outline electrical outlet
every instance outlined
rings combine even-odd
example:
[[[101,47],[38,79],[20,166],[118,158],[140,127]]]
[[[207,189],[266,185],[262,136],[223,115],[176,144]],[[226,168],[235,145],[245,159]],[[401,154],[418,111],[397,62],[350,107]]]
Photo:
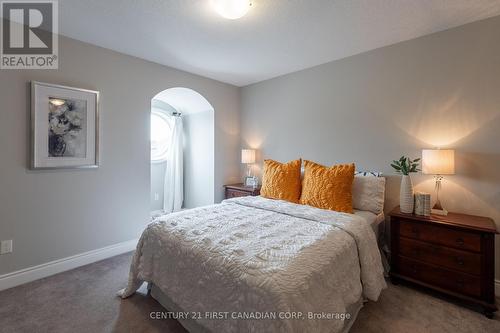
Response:
[[[159,200],[159,193],[155,193],[154,196],[154,200],[157,201]]]
[[[11,253],[12,253],[13,249],[13,241],[11,240],[5,240],[0,242],[0,255]]]

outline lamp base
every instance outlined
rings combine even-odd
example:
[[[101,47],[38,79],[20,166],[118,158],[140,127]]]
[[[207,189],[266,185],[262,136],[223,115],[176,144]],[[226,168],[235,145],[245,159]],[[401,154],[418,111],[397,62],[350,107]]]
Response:
[[[448,215],[448,211],[442,207],[441,203],[440,203],[439,199],[438,199],[434,206],[431,210],[431,213],[434,214],[439,215],[446,216]]]

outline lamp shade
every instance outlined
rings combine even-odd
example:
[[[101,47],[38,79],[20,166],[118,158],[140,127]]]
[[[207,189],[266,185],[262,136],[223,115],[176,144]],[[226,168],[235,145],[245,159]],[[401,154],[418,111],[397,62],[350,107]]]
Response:
[[[454,150],[448,149],[423,149],[422,152],[422,172],[425,174],[440,175],[444,175],[455,174],[455,158]]]
[[[250,164],[255,163],[256,157],[256,151],[252,149],[243,149],[241,152],[241,163],[246,164]]]

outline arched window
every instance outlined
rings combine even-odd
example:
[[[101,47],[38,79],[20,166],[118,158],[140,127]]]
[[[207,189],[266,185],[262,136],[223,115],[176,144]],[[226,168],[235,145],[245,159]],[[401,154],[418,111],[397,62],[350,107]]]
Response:
[[[161,110],[157,109],[153,109],[151,113],[151,160],[154,162],[162,162],[166,161],[168,152],[170,145],[172,128],[169,115]]]

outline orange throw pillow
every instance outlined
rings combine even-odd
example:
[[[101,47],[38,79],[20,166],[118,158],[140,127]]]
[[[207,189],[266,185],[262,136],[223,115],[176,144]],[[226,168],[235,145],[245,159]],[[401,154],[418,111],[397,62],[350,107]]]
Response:
[[[262,185],[260,193],[261,196],[266,198],[284,200],[295,203],[299,203],[301,188],[301,159],[292,161],[285,164],[273,160],[264,160],[264,165],[262,181]]]
[[[305,170],[302,185],[302,191],[300,201],[301,204],[308,205],[319,208],[349,213],[353,213],[352,198],[352,186],[354,178],[355,164],[345,164],[335,165],[331,167],[326,167],[316,163],[306,160],[304,163]]]

